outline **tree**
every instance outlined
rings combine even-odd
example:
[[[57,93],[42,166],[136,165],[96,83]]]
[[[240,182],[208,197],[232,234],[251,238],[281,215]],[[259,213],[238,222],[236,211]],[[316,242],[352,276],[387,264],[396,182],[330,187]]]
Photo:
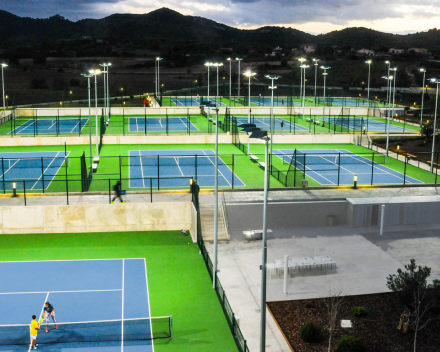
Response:
[[[344,290],[337,288],[332,288],[330,286],[327,292],[327,297],[323,298],[323,303],[325,306],[327,311],[328,323],[329,340],[328,345],[328,352],[332,351],[331,350],[331,343],[332,337],[336,327],[336,322],[338,311],[342,303],[344,296],[342,296]]]
[[[410,260],[410,264],[405,266],[405,270],[398,269],[396,274],[389,275],[387,279],[387,287],[392,291],[396,293],[403,304],[409,309],[411,313],[409,325],[414,331],[414,352],[416,352],[417,340],[417,333],[428,325],[431,321],[440,319],[440,314],[432,309],[438,307],[440,300],[440,281],[435,279],[431,285],[427,280],[431,273],[431,269],[427,267],[417,266],[414,258]]]

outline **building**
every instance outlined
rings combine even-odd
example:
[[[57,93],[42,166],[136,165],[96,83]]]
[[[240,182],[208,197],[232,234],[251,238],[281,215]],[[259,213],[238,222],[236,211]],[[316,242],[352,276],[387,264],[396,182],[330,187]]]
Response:
[[[359,56],[366,56],[371,57],[375,55],[375,52],[373,50],[362,48],[364,49],[357,50],[356,53]]]
[[[405,50],[404,49],[390,48],[388,52],[390,54],[397,55],[401,55],[405,53]]]
[[[314,53],[317,48],[317,45],[315,44],[303,44],[301,47],[301,48],[304,52],[304,53],[308,54],[306,53]]]
[[[430,54],[428,50],[423,48],[409,48],[408,51],[408,53],[412,54],[412,53],[420,55],[428,55]]]

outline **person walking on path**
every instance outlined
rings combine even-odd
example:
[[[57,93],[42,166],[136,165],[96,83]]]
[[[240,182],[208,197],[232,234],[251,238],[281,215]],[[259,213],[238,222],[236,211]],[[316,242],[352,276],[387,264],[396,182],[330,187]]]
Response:
[[[122,196],[121,181],[117,181],[117,182],[113,188],[115,195],[113,199],[112,200],[112,204],[114,203],[117,198],[119,198],[120,202],[123,203],[124,203]]]

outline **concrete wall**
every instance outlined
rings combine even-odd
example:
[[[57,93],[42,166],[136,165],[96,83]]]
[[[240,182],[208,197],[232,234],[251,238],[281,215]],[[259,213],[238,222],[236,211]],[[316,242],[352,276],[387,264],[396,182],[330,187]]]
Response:
[[[107,144],[215,144],[215,135],[199,134],[181,135],[172,135],[168,136],[164,135],[129,135],[125,136],[109,135],[104,135],[104,145]],[[65,141],[69,145],[88,145],[90,138],[86,135],[81,136],[69,137],[64,136],[54,137],[27,137],[23,136],[17,137],[6,136],[0,137],[0,146],[27,146],[50,145],[64,145]],[[274,142],[277,143],[349,143],[353,143],[353,135],[347,134],[302,134],[292,135],[287,134],[283,135],[274,135]],[[232,143],[232,135],[223,133],[219,135],[219,143],[224,144],[228,144]],[[243,143],[247,143],[247,136],[243,134],[239,137]],[[251,139],[251,144],[261,144],[260,140]],[[91,143],[95,144],[95,138],[93,134]]]
[[[134,231],[150,231],[183,230],[191,220],[191,202],[171,202],[169,203],[136,203],[114,204],[93,204],[32,206],[22,206],[0,207],[0,234],[33,233],[56,233],[89,232]]]
[[[328,216],[334,216],[334,226],[347,225],[347,219],[348,201],[324,201],[322,202],[315,202],[269,203],[268,208],[268,228],[273,229],[289,228],[308,227],[323,227],[328,226]],[[230,232],[240,232],[246,230],[262,229],[263,223],[263,203],[248,203],[246,204],[227,204],[226,207]]]

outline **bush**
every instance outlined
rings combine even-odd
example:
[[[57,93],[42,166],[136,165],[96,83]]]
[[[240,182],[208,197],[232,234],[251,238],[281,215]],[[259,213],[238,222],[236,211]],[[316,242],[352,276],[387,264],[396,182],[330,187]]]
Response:
[[[300,337],[303,341],[311,343],[316,342],[320,342],[322,339],[322,332],[320,327],[316,324],[312,322],[307,322],[301,326],[300,329]]]
[[[338,342],[336,352],[364,352],[367,350],[366,349],[361,339],[353,336],[343,336]]]
[[[366,316],[367,314],[367,310],[363,307],[354,307],[350,309],[353,316],[359,317]]]

